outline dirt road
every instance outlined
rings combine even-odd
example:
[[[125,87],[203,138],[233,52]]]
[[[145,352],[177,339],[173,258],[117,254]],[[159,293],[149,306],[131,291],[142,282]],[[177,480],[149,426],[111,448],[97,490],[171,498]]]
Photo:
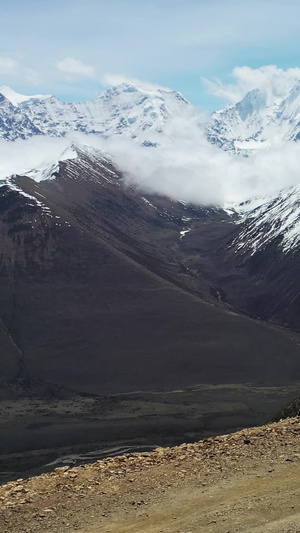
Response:
[[[26,480],[19,480],[0,487],[0,531],[4,533],[23,533],[79,531],[89,533],[237,533],[300,532],[300,417],[259,428],[244,430],[234,434],[205,440],[195,444],[185,444],[175,448],[159,448],[155,452],[122,456],[82,467],[56,469],[53,473]]]

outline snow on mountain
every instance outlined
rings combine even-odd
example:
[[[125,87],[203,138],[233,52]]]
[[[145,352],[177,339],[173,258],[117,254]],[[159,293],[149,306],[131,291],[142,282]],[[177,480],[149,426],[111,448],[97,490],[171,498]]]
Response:
[[[300,139],[300,82],[294,86],[289,93],[286,98],[283,99],[280,105],[277,113],[277,117],[279,122],[279,126],[284,133],[284,140],[296,140],[296,141]]]
[[[11,109],[11,113],[18,109],[34,126],[38,131],[51,136],[63,136],[72,131],[78,131],[91,134],[100,134],[106,137],[123,134],[121,135],[135,139],[142,144],[155,144],[158,135],[162,133],[166,122],[173,116],[181,116],[188,119],[198,115],[199,111],[179,93],[165,89],[151,89],[125,84],[112,88],[100,94],[95,100],[80,102],[64,102],[53,96],[44,96],[26,97],[18,94],[8,88],[4,88],[4,92],[8,100],[14,104],[15,110]],[[19,135],[16,132],[15,138]],[[2,136],[6,138],[4,132]]]
[[[37,135],[45,135],[53,137],[64,137],[74,131],[89,134],[96,134],[106,138],[121,136],[133,140],[138,144],[146,146],[156,146],[164,134],[168,140],[174,134],[172,118],[179,119],[179,128],[183,118],[185,125],[192,122],[202,128],[202,116],[198,110],[179,93],[171,90],[131,84],[121,84],[102,93],[94,100],[79,102],[64,102],[53,96],[45,95],[27,96],[21,95],[6,87],[2,87],[0,94],[0,137],[7,140],[24,139]],[[289,92],[285,97],[272,98],[266,92],[256,89],[249,92],[240,102],[213,113],[206,127],[207,137],[209,141],[234,154],[239,153],[249,155],[252,151],[282,144],[283,142],[300,139],[300,81]],[[32,177],[43,179],[48,176],[55,175],[58,158],[56,153],[55,161],[47,161],[32,172]],[[197,145],[198,137],[194,136],[195,151],[204,149],[202,145]]]
[[[63,151],[60,155],[55,158],[44,160],[39,167],[28,171],[25,170],[22,174],[38,182],[55,179],[59,175],[62,163],[69,162],[79,159],[82,167],[84,165],[84,161],[88,161],[89,168],[92,175],[93,170],[92,165],[94,164],[100,167],[104,164],[107,173],[107,166],[112,164],[110,157],[101,150],[81,143],[72,142]]]
[[[59,171],[60,163],[67,160],[76,159],[78,156],[78,151],[76,145],[73,143],[65,149],[59,157],[59,158],[54,161],[45,161],[40,167],[29,171],[24,174],[29,177],[33,179],[37,182],[45,180],[55,179]]]
[[[18,138],[24,139],[30,137],[34,135],[40,135],[41,131],[35,126],[24,112],[20,108],[13,106],[11,102],[2,94],[0,92],[0,137],[6,140],[13,141]]]
[[[300,245],[300,184],[281,192],[276,198],[255,199],[240,205],[236,209],[240,214],[240,219],[237,221],[240,226],[240,231],[238,235],[231,244],[236,250],[250,251],[252,256],[273,242],[284,253],[297,249]]]
[[[1,98],[0,103],[0,136],[8,140],[13,140],[19,137],[26,138],[36,134],[43,134],[58,138],[74,131],[111,137],[119,135],[136,140],[140,144],[155,146],[171,118],[182,118],[188,121],[199,117],[199,126],[202,121],[199,111],[178,92],[166,89],[125,83],[102,92],[95,100],[76,102],[64,102],[55,96],[43,95],[27,96],[19,94],[8,87],[0,87]],[[226,151],[246,153],[290,140],[298,140],[300,136],[300,81],[283,97],[270,98],[269,94],[259,89],[255,89],[246,94],[240,102],[213,113],[206,126],[207,137],[210,142],[219,146]]]
[[[51,213],[51,209],[47,204],[47,197],[41,194],[33,187],[34,195],[30,194],[24,190],[22,181],[25,176],[30,178],[38,183],[57,179],[67,171],[68,175],[75,181],[84,179],[84,177],[88,176],[89,181],[101,184],[105,182],[111,183],[115,186],[119,186],[120,176],[118,172],[114,168],[111,159],[100,150],[87,145],[72,142],[56,159],[46,160],[36,169],[24,171],[0,179],[0,186],[4,186],[10,190],[15,192],[24,197],[29,201],[28,205],[32,206],[37,205],[49,217],[54,217]],[[67,221],[65,224],[70,225]],[[57,219],[61,217],[56,216]]]
[[[6,98],[15,106],[17,106],[23,102],[27,101],[28,100],[40,100],[48,98],[50,98],[50,95],[38,95],[28,96],[18,93],[9,87],[7,86],[0,86],[0,93]]]
[[[300,137],[300,82],[293,87],[285,97],[271,99],[265,92],[258,89],[253,90],[246,94],[244,98],[235,105],[230,105],[219,111],[213,113],[207,126],[207,136],[209,141],[227,151],[236,152],[263,148],[292,140],[298,140]]]
[[[251,141],[260,142],[266,142],[267,140],[264,135],[264,126],[270,122],[272,115],[272,111],[267,104],[267,94],[257,89],[255,89],[245,95],[242,101],[233,106],[228,106],[224,109],[213,113],[207,128],[207,135],[210,142],[218,145],[225,150],[234,151],[240,148],[246,148]]]

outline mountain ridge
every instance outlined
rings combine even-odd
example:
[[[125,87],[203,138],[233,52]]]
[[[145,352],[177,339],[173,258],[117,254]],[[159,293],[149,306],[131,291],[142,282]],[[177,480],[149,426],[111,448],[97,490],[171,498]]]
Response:
[[[75,102],[64,102],[53,96],[36,96],[27,98],[22,95],[13,94],[12,101],[19,103],[8,111],[23,114],[38,131],[45,135],[54,136],[63,136],[72,131],[77,131],[105,136],[123,135],[133,139],[137,137],[141,144],[146,141],[150,142],[152,137],[160,134],[166,121],[175,114],[189,118],[197,115],[197,110],[178,92],[165,89],[145,89],[141,87],[128,84],[121,84],[102,93],[94,100]],[[32,134],[29,129],[27,137]],[[4,93],[9,94],[6,87]]]
[[[77,102],[64,102],[55,96],[47,95],[36,95],[30,96],[20,95],[8,87],[0,87],[0,93],[31,122],[36,129],[36,133],[53,136],[62,136],[71,131],[78,131],[108,136],[121,134],[133,139],[139,136],[141,132],[156,135],[161,133],[167,120],[174,115],[187,119],[198,119],[200,126],[206,128],[207,140],[230,152],[248,150],[252,141],[258,146],[267,143],[280,143],[292,140],[298,140],[300,129],[300,82],[297,82],[284,96],[271,98],[264,90],[254,89],[247,93],[240,102],[226,107],[213,113],[205,126],[201,112],[180,93],[169,89],[124,83],[106,90],[93,100]],[[35,134],[29,128],[27,134],[16,131],[15,136],[2,133],[3,137],[12,140],[18,137],[25,138]],[[10,108],[7,113],[18,112],[14,109]],[[141,142],[149,140],[146,136]]]

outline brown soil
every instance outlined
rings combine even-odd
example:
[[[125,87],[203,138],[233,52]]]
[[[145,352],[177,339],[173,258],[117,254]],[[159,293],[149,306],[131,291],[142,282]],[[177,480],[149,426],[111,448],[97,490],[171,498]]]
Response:
[[[0,488],[1,513],[0,518],[0,529],[2,533],[14,532],[21,533],[80,531],[90,533],[161,533],[280,532],[291,533],[300,532],[300,418],[294,418],[258,428],[244,430],[231,435],[206,439],[195,444],[184,444],[175,448],[159,448],[153,452],[116,457],[78,468],[60,468],[49,474],[44,474],[38,477],[9,483]]]

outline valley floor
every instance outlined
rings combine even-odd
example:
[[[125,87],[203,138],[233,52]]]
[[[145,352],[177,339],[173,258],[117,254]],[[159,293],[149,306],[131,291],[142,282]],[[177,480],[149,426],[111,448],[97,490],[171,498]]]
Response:
[[[78,531],[89,533],[207,533],[274,532],[291,533],[300,532],[300,417],[257,428],[243,430],[230,435],[206,439],[194,444],[184,444],[175,448],[159,448],[154,451],[113,458],[76,468],[64,467],[38,477],[8,483],[0,488],[0,530],[4,533],[25,533]]]

